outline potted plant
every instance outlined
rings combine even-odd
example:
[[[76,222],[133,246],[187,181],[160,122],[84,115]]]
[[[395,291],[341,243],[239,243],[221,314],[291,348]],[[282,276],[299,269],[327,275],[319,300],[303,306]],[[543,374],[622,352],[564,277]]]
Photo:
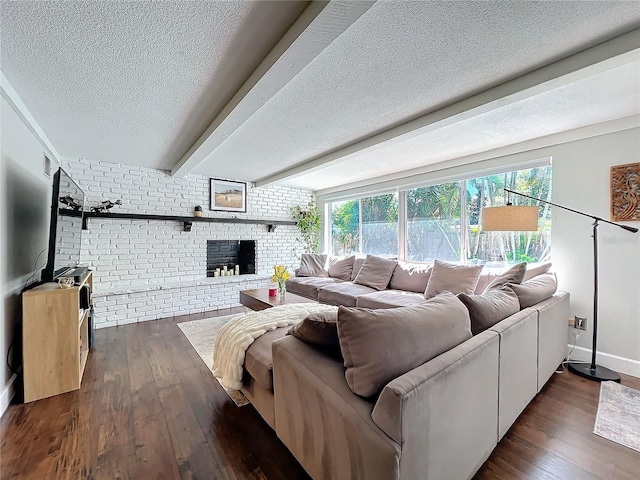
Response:
[[[311,201],[304,207],[297,205],[292,210],[293,218],[296,222],[300,236],[297,240],[303,244],[305,253],[316,253],[319,247],[322,224],[319,208]]]

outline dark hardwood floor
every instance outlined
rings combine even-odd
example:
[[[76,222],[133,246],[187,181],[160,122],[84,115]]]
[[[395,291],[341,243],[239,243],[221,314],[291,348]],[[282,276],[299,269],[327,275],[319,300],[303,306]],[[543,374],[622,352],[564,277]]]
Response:
[[[96,331],[95,347],[90,355],[81,390],[30,403],[11,405],[2,418],[0,429],[0,479],[287,479],[308,478],[304,471],[251,406],[238,408],[231,402],[175,324],[197,316],[148,322]],[[557,478],[562,479],[637,479],[640,471],[640,454],[592,434],[600,385],[568,373],[555,375],[514,425],[475,477],[479,479]],[[640,390],[640,379],[624,376],[623,383]],[[228,310],[219,315],[234,313]]]

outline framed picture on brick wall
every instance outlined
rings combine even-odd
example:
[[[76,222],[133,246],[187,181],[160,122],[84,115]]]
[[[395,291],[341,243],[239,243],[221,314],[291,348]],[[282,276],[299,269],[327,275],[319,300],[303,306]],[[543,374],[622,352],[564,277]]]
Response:
[[[212,178],[210,181],[210,210],[217,211],[223,211],[246,212],[246,206],[247,188],[246,183]]]

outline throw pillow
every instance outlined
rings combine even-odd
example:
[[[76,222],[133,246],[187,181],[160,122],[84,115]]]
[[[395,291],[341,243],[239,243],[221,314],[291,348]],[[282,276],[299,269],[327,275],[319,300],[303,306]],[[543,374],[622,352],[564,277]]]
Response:
[[[347,281],[351,280],[351,277],[355,256],[351,256],[344,258],[331,256],[328,260],[326,269],[328,272],[329,277],[336,278]]]
[[[385,259],[377,256],[367,255],[359,272],[355,278],[354,283],[367,286],[379,290],[386,290],[394,270],[398,261]]]
[[[325,266],[327,259],[327,254],[314,254],[302,253],[300,267],[297,273],[298,276],[303,277],[327,277],[329,273],[325,270]]]
[[[525,271],[525,275],[522,281],[524,282],[529,280],[539,275],[549,272],[552,265],[551,261],[546,263],[538,264],[535,265],[529,264],[527,270]]]
[[[431,298],[444,291],[448,291],[455,294],[462,293],[473,294],[481,272],[484,265],[457,265],[435,260],[431,274],[424,294],[427,299]]]
[[[389,285],[391,289],[413,292],[422,293],[425,291],[431,272],[432,265],[428,264],[416,264],[401,262],[398,263],[393,272]]]
[[[360,396],[367,397],[377,394],[387,383],[465,341],[471,337],[469,313],[465,306],[452,294],[446,292],[420,305],[376,310],[352,307],[339,307],[337,324],[340,346],[346,369],[345,376],[350,389]]]
[[[499,277],[502,272],[501,269],[490,268],[485,265],[479,277],[478,282],[474,291],[474,294],[479,295],[483,293],[488,285],[492,282]]]
[[[507,284],[517,295],[521,309],[529,307],[551,297],[557,290],[557,279],[555,273],[551,272],[539,275],[519,285],[513,284]]]
[[[356,257],[354,261],[353,269],[350,281],[356,280],[355,279],[361,268],[364,262],[365,258],[363,257]]]
[[[510,287],[506,286],[500,289],[494,289],[487,291],[481,295],[470,295],[462,293],[457,296],[467,308],[470,314],[472,335],[476,335],[489,328],[504,319],[516,313],[520,310],[520,306],[518,298],[514,291]]]
[[[483,293],[496,289],[501,289],[505,284],[509,283],[516,284],[520,284],[523,280],[527,266],[526,261],[512,266],[490,282],[484,290]]]
[[[289,329],[288,334],[293,336],[307,343],[332,347],[339,347],[339,342],[337,328],[337,311],[332,312],[314,313],[309,315],[301,322]]]

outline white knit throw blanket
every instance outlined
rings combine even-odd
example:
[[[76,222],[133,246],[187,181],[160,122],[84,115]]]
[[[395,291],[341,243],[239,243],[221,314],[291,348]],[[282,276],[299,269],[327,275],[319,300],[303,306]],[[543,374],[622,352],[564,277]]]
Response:
[[[220,331],[216,339],[213,357],[213,374],[225,388],[239,391],[242,387],[242,378],[245,353],[254,340],[268,331],[281,327],[297,324],[310,314],[314,313],[335,312],[339,307],[314,303],[301,303],[299,304],[287,304],[247,314],[229,321]]]

